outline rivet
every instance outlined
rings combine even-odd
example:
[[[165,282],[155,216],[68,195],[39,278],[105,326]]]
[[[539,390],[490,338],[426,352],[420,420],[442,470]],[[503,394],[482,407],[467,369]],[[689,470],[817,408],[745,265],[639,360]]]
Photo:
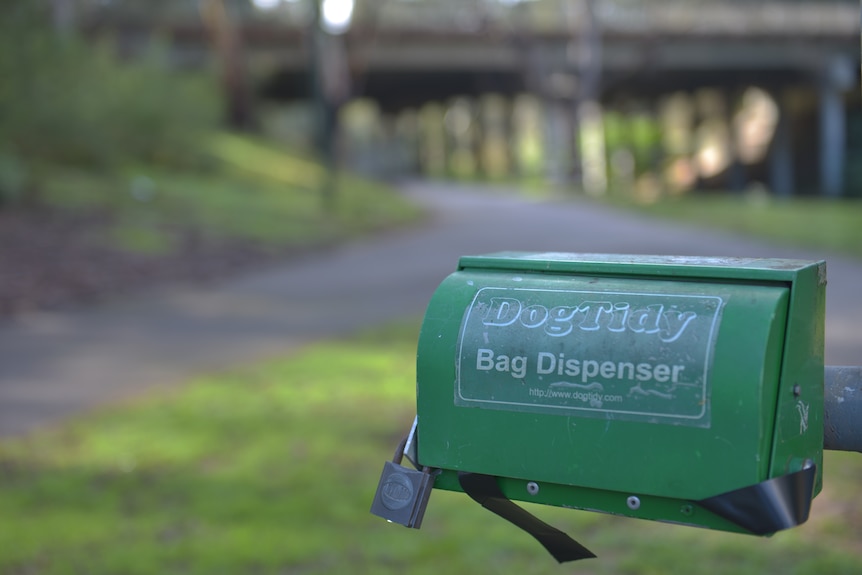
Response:
[[[794,396],[799,397],[801,394],[801,386],[798,384],[797,384],[793,386],[793,392]]]
[[[680,512],[684,515],[688,516],[692,515],[694,510],[692,505],[688,504],[681,505]]]
[[[640,508],[641,503],[640,499],[636,496],[629,496],[626,501],[627,505],[631,510],[636,510]]]
[[[539,485],[535,482],[532,481],[527,483],[526,487],[527,491],[529,494],[534,496],[538,494],[539,490]]]

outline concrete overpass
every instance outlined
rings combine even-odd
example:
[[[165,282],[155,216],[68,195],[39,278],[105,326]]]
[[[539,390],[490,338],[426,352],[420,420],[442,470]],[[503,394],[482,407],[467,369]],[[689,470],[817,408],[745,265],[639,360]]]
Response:
[[[458,96],[474,97],[491,91],[506,96],[531,91],[557,107],[570,108],[582,99],[598,99],[609,105],[628,98],[650,101],[672,92],[718,87],[730,99],[744,87],[756,85],[772,93],[784,116],[815,116],[815,120],[791,141],[775,147],[770,164],[776,191],[789,194],[795,186],[792,172],[796,157],[815,157],[816,185],[827,195],[843,194],[848,150],[847,93],[859,83],[860,16],[857,2],[833,1],[734,2],[728,3],[653,2],[602,3],[591,20],[583,11],[584,2],[545,1],[523,12],[482,12],[479,8],[490,3],[450,1],[451,17],[438,3],[389,1],[372,16],[358,17],[349,31],[341,37],[327,36],[326,75],[343,68],[351,78],[351,96],[374,99],[387,114]],[[311,95],[310,62],[313,35],[286,12],[268,14],[248,13],[235,24],[257,94],[276,100],[308,99]],[[127,50],[134,51],[156,27],[171,38],[177,63],[196,65],[208,60],[208,31],[193,19],[158,23],[101,22],[95,17],[87,25],[94,33],[105,27],[119,31]],[[807,110],[788,103],[787,91],[804,94]],[[600,82],[588,82],[600,70]],[[791,138],[785,125],[783,139]]]
[[[854,83],[859,55],[859,28],[846,26],[846,33],[779,34],[775,33],[744,34],[720,31],[655,35],[643,32],[607,31],[602,34],[602,93],[606,98],[626,91],[648,96],[706,86],[738,87],[756,83],[771,88],[821,82],[831,66],[840,65],[848,71],[847,82]],[[460,95],[477,95],[490,90],[510,95],[528,89],[530,74],[539,76],[539,87],[550,95],[569,96],[566,86],[553,84],[560,74],[577,74],[576,62],[580,60],[578,37],[563,33],[542,33],[531,37],[475,35],[470,33],[417,30],[378,32],[372,45],[366,47],[349,37],[345,41],[348,59],[359,61],[363,71],[361,96],[373,98],[388,111]],[[300,98],[308,96],[308,62],[299,33],[280,37],[281,50],[269,47],[259,53],[262,64],[271,71],[262,80],[262,90],[271,97]],[[251,28],[247,30],[251,50],[255,50],[256,38],[268,36],[274,31]]]
[[[359,3],[378,7],[373,16],[360,12],[353,26],[341,37],[352,72],[364,75],[362,94],[376,99],[386,110],[442,97],[481,92],[489,87],[504,92],[529,88],[525,75],[539,76],[532,89],[545,87],[552,94],[562,88],[543,76],[579,71],[591,48],[583,38],[596,28],[602,43],[599,57],[592,62],[602,70],[602,94],[631,89],[645,95],[708,85],[732,85],[757,80],[762,84],[775,86],[821,81],[840,60],[857,76],[860,50],[860,10],[857,1],[790,0],[757,2],[601,2],[592,23],[579,8],[584,2],[549,0],[533,3],[526,12],[480,10],[487,2],[470,1],[400,2],[392,1]],[[309,33],[288,3],[282,12],[244,12],[236,17],[235,27],[255,80],[274,96],[303,98],[308,96],[308,84],[301,79],[309,70]],[[105,18],[97,11],[86,15],[84,27],[92,32],[106,31],[116,34],[130,52],[144,45],[154,31],[172,39],[177,62],[194,65],[207,61],[210,54],[208,32],[196,14],[174,14],[167,20]]]

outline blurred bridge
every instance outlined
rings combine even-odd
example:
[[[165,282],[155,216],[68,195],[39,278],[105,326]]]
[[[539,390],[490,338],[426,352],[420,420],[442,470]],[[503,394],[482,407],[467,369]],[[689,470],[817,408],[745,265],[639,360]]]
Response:
[[[753,83],[777,89],[802,83],[856,82],[860,48],[860,12],[858,2],[850,1],[683,2],[601,2],[591,23],[580,2],[535,2],[504,9],[488,10],[491,3],[467,0],[399,1],[363,3],[377,7],[373,13],[357,12],[353,24],[341,38],[351,72],[363,76],[358,95],[375,99],[384,109],[392,110],[456,96],[477,95],[490,91],[507,94],[539,89],[552,96],[570,97],[578,88],[560,76],[579,73],[587,60],[602,71],[601,91],[605,98],[627,91],[647,96],[707,86],[738,87]],[[238,35],[259,84],[271,96],[283,98],[308,98],[309,34],[307,6],[290,1],[280,10],[257,12],[245,10],[235,15]],[[88,18],[88,29],[121,30],[121,37],[130,49],[147,42],[153,30],[166,35],[173,40],[178,62],[197,65],[209,60],[209,33],[196,14],[171,14],[168,21],[104,18],[95,13]],[[597,54],[588,54],[596,48],[584,40],[596,27],[601,46]]]
[[[270,11],[253,10],[247,2],[233,16],[233,33],[258,94],[282,101],[313,98],[314,62],[321,62],[322,94],[336,100],[360,97],[373,99],[386,114],[433,102],[492,93],[509,96],[527,92],[538,95],[552,111],[549,122],[559,122],[585,101],[597,100],[608,106],[634,99],[653,107],[659,98],[678,91],[692,92],[705,87],[717,89],[729,104],[748,86],[758,86],[771,94],[781,111],[781,142],[772,147],[769,163],[771,188],[787,195],[797,186],[793,167],[803,161],[822,193],[840,196],[846,188],[847,154],[862,153],[862,136],[848,135],[848,114],[857,115],[859,97],[846,98],[859,81],[860,15],[858,2],[797,0],[750,2],[617,1],[607,2],[548,0],[529,2],[474,0],[358,2],[351,27],[342,35],[321,34],[307,3],[286,1]],[[172,39],[175,61],[189,66],[208,61],[211,33],[195,15],[175,13],[166,22],[110,18],[93,13],[86,24],[91,31],[118,30],[127,52],[145,43],[155,28]]]

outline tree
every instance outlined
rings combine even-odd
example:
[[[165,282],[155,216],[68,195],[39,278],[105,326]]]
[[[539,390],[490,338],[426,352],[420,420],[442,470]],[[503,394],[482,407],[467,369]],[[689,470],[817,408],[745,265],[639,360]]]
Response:
[[[200,14],[216,52],[220,66],[221,80],[227,106],[227,121],[230,126],[240,129],[249,129],[254,125],[251,98],[249,92],[241,29],[236,24],[237,16],[231,14],[223,0],[200,0]]]

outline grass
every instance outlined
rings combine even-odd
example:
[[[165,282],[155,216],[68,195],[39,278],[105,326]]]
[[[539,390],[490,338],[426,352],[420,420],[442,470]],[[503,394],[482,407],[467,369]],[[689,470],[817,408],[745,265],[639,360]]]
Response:
[[[551,508],[529,508],[591,548],[600,558],[561,568],[529,537],[460,494],[434,491],[421,531],[390,525],[368,512],[382,465],[413,418],[416,324],[411,322],[309,347],[292,356],[199,377],[181,386],[156,392],[125,405],[110,407],[61,426],[0,444],[0,574],[121,574],[450,573],[589,573],[662,574],[718,573],[857,574],[862,560],[862,502],[855,494],[862,479],[862,456],[828,452],[824,491],[815,501],[811,519],[804,526],[764,539]]]
[[[111,214],[112,228],[100,236],[99,240],[129,251],[158,254],[171,251],[177,245],[177,234],[191,230],[201,237],[247,240],[275,248],[308,246],[330,243],[370,231],[415,220],[419,217],[419,210],[386,186],[346,174],[339,176],[339,197],[334,211],[324,210],[319,190],[325,173],[318,163],[287,151],[263,139],[226,133],[214,134],[208,144],[205,166],[182,170],[156,166],[136,166],[116,175],[49,167],[43,171],[41,199],[49,204],[71,210],[97,210]]]
[[[666,197],[654,203],[639,204],[621,199],[609,200],[613,205],[635,210],[646,215],[727,230],[765,239],[779,244],[862,257],[862,199],[829,199],[810,197],[778,199],[763,195],[746,195],[727,193],[706,195],[693,193],[678,197]]]

